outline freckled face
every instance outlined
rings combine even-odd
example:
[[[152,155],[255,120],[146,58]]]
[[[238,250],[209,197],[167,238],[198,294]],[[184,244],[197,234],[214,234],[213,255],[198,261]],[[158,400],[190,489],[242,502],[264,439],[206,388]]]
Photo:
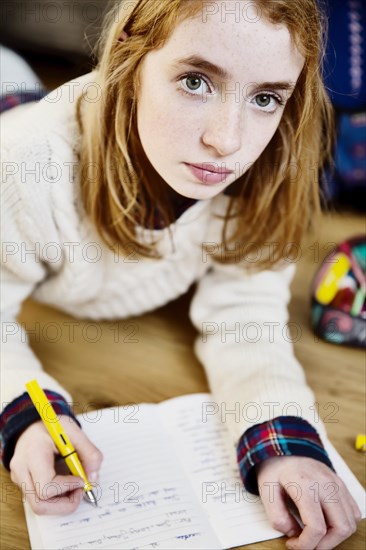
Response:
[[[220,11],[203,19],[201,12],[197,17],[185,20],[177,26],[163,47],[146,55],[142,63],[141,78],[137,110],[137,126],[142,146],[149,162],[168,185],[181,195],[199,200],[212,198],[221,192],[243,174],[261,154],[273,136],[280,122],[286,102],[291,95],[292,89],[281,89],[269,83],[286,83],[295,86],[305,61],[294,45],[287,27],[274,25],[262,18],[256,22],[245,20],[244,16],[237,23],[234,16],[223,17]],[[225,77],[216,75],[203,66],[198,67],[196,62],[180,64],[180,60],[193,56],[198,57],[224,69],[228,73]],[[233,2],[227,2],[227,13]],[[201,165],[201,169],[191,165]]]

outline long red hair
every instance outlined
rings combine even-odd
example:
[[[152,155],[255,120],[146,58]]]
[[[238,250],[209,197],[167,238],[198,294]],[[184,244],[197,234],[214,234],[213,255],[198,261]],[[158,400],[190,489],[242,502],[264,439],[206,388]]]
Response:
[[[95,73],[96,80],[103,92],[101,101],[93,103],[84,101],[82,95],[78,103],[78,119],[81,133],[80,162],[81,173],[88,174],[87,166],[97,166],[98,170],[92,179],[84,176],[81,180],[81,194],[85,210],[105,243],[113,250],[123,255],[130,252],[132,247],[137,255],[143,257],[159,257],[154,243],[141,243],[135,233],[136,219],[147,227],[152,227],[152,213],[158,207],[167,228],[175,220],[166,191],[144,172],[138,162],[140,147],[136,126],[136,102],[141,62],[147,53],[164,45],[178,22],[198,14],[203,6],[202,0],[130,0],[120,2],[108,15],[100,41],[99,58]],[[229,191],[230,197],[226,213],[222,220],[222,236],[221,251],[214,259],[222,264],[237,261],[232,254],[225,255],[221,252],[232,248],[233,243],[255,243],[255,247],[262,247],[269,242],[277,244],[270,256],[263,254],[254,267],[260,269],[273,266],[281,259],[281,251],[290,243],[299,245],[304,232],[313,218],[320,210],[319,175],[326,160],[331,158],[333,127],[333,112],[323,84],[321,72],[326,30],[326,23],[316,0],[256,0],[257,9],[273,24],[284,24],[288,28],[294,42],[306,60],[294,92],[287,104],[277,131],[260,157],[247,172],[231,185]],[[128,40],[120,41],[123,30],[129,34]]]

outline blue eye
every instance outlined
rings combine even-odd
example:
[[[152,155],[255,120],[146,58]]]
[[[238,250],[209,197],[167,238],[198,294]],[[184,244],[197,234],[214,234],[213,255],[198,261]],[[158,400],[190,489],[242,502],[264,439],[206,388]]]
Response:
[[[198,73],[188,73],[182,76],[179,80],[182,85],[181,90],[185,95],[192,96],[202,96],[208,93],[212,93],[210,86],[206,78],[202,75]]]
[[[262,92],[254,97],[255,104],[263,111],[268,113],[272,113],[276,111],[278,106],[283,106],[284,103],[280,96],[271,92]]]
[[[193,90],[191,91],[196,91],[200,88],[201,84],[201,80],[200,77],[192,76],[190,76],[186,78],[186,83],[189,89]]]
[[[270,104],[271,100],[271,98],[269,95],[265,94],[261,94],[261,95],[256,96],[256,101],[258,106],[261,107],[266,107]]]

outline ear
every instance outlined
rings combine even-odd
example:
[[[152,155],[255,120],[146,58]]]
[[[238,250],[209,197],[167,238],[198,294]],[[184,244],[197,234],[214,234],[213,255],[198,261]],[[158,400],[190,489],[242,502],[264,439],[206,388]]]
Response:
[[[124,42],[129,36],[126,31],[123,30],[120,36],[119,40],[120,42]]]

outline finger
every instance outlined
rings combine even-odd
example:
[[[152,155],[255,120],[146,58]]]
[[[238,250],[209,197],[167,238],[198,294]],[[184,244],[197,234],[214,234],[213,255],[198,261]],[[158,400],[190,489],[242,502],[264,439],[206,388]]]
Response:
[[[323,539],[327,532],[327,527],[320,502],[314,502],[314,501],[306,487],[297,487],[297,494],[301,488],[300,497],[297,495],[292,497],[298,508],[301,519],[304,525],[304,528],[299,537],[291,538],[285,543],[288,549],[307,550],[316,548],[318,543]]]
[[[10,471],[10,476],[12,481],[20,488],[22,492],[27,489],[27,480],[28,482],[28,486],[30,489],[33,485],[29,483],[29,473],[25,465],[21,468],[18,467]]]
[[[332,548],[338,545],[357,531],[357,525],[350,501],[347,497],[348,490],[345,487],[344,490],[340,492],[336,500],[328,502],[323,500],[323,510],[326,520],[328,526],[328,530],[326,534],[317,546],[317,550],[327,550],[328,548]]]
[[[23,502],[27,501],[34,512],[39,515],[61,515],[73,513],[78,507],[82,498],[84,491],[80,488],[71,492],[65,496],[61,496],[46,500],[40,498],[33,483],[30,473],[24,477],[24,482],[21,483],[21,487],[23,495]]]
[[[269,520],[273,528],[289,536],[293,536],[299,533],[301,530],[297,522],[291,514],[287,505],[286,498],[287,500],[287,494],[279,483],[264,483],[260,488],[260,495]]]
[[[28,473],[28,468],[24,460],[20,460],[15,454],[10,462],[9,466],[10,472],[10,478],[16,485],[20,486],[22,481],[24,481]]]
[[[344,486],[343,494],[342,503],[346,513],[349,521],[355,532],[357,529],[357,523],[356,514],[355,512],[358,507],[353,498],[348,491],[349,490],[345,487]]]
[[[84,486],[84,483],[82,479],[76,476],[71,475],[57,475],[55,469],[54,461],[55,457],[51,447],[44,448],[38,457],[33,456],[30,458],[29,469],[30,475],[38,497],[42,500],[48,500]]]
[[[85,484],[83,480],[77,476],[69,475],[66,476],[62,475],[56,475],[53,479],[43,484],[33,482],[35,486],[36,491],[40,499],[45,500],[51,500],[62,496],[72,492],[78,489],[83,489]]]
[[[352,535],[357,531],[357,525],[354,512],[354,505],[357,506],[341,479],[337,479],[337,491],[333,497],[326,496],[322,503],[324,514],[329,527],[327,533],[320,542],[317,548],[320,550],[325,550],[328,548],[333,548]]]
[[[103,456],[101,452],[89,439],[81,430],[78,433],[77,441],[74,441],[73,443],[83,466],[85,470],[86,475],[91,478],[90,481],[96,481],[97,477],[101,464],[103,460]],[[93,477],[92,474],[96,474]]]
[[[47,505],[44,515],[64,515],[71,514],[75,512],[79,506],[82,500],[85,493],[84,490],[79,488],[61,497],[57,497],[53,499],[46,501]]]
[[[341,478],[337,477],[335,482],[329,483],[326,485],[327,489],[332,486],[338,490],[336,491],[333,490],[332,495],[333,498],[325,498],[324,501],[326,505],[329,500],[331,504],[335,499],[337,503],[339,499],[343,506],[346,515],[349,521],[351,526],[355,529],[357,529],[356,521],[359,521],[362,517],[361,512],[357,504],[352,496],[349,491],[347,487]]]
[[[358,522],[362,520],[362,513],[357,503],[350,493],[348,493],[351,507],[354,515],[355,520]]]
[[[63,515],[70,514],[76,511],[76,510],[80,504],[84,491],[82,489],[78,489],[67,495],[48,500],[39,499],[35,492],[32,494],[26,496],[34,512],[39,515]]]

